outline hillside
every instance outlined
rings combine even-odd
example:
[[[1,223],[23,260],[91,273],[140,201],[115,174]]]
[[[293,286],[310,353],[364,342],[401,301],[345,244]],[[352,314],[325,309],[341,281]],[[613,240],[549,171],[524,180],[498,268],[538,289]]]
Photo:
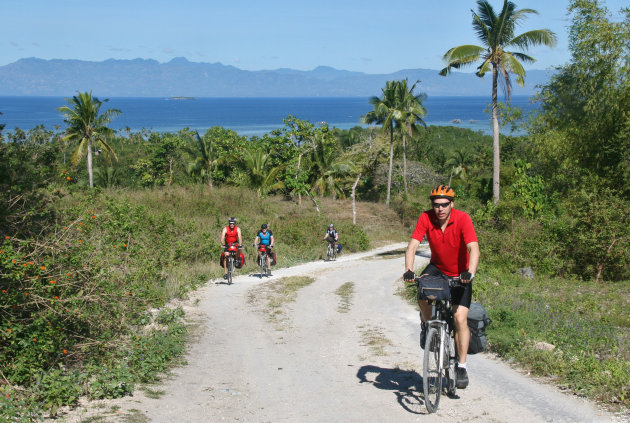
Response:
[[[167,63],[160,63],[154,60],[137,59],[131,60],[108,60],[100,62],[73,60],[45,60],[34,58],[28,58],[0,67],[0,96],[66,96],[77,91],[92,91],[98,96],[142,97],[182,96],[205,97],[332,97],[372,96],[379,93],[386,81],[407,78],[411,81],[421,80],[421,90],[429,95],[479,96],[489,94],[491,77],[479,78],[472,73],[455,72],[445,78],[438,75],[438,70],[426,69],[407,69],[388,74],[370,74],[342,70],[321,66],[309,71],[286,69],[248,71],[217,63],[195,63],[182,58],[176,58]],[[549,76],[547,71],[535,70],[528,72],[524,89],[514,83],[513,95],[533,95],[536,86],[547,81]]]

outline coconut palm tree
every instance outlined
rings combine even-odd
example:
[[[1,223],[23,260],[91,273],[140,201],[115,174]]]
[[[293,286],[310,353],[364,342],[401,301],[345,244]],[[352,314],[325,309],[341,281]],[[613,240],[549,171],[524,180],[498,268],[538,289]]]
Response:
[[[534,58],[522,52],[507,51],[511,48],[526,50],[531,46],[542,45],[553,47],[556,42],[556,35],[548,29],[533,30],[515,36],[515,27],[529,14],[539,13],[532,9],[523,9],[517,10],[513,2],[504,0],[502,11],[497,15],[487,0],[477,0],[478,13],[472,11],[473,19],[472,26],[484,46],[470,45],[463,45],[452,48],[446,52],[443,59],[447,66],[440,71],[440,75],[445,76],[453,69],[458,69],[482,60],[477,69],[477,76],[483,77],[486,72],[492,71],[492,114],[493,136],[493,201],[497,205],[500,195],[500,165],[499,132],[497,101],[497,84],[500,76],[505,85],[505,89],[509,100],[511,93],[510,73],[515,74],[517,83],[523,87],[526,73],[521,62],[534,63]]]
[[[368,124],[376,123],[381,125],[383,129],[389,132],[390,136],[390,141],[389,164],[386,204],[389,205],[390,199],[393,162],[394,148],[394,125],[403,118],[403,113],[398,109],[397,88],[400,81],[387,81],[385,86],[382,90],[382,97],[373,96],[369,100],[370,104],[375,108],[362,117],[362,122]]]
[[[312,193],[318,192],[322,197],[326,192],[330,192],[333,198],[344,197],[344,192],[338,183],[340,179],[349,175],[354,169],[354,165],[346,159],[340,157],[338,149],[326,148],[323,142],[317,140],[312,151],[312,162],[314,166],[315,179],[312,185]]]
[[[458,176],[465,181],[467,175],[468,169],[468,164],[471,160],[471,155],[469,151],[465,149],[461,148],[455,150],[451,156],[446,162],[445,164],[451,167],[451,171],[449,179],[449,187],[451,184],[453,176]]]
[[[97,146],[101,147],[104,152],[110,155],[117,160],[117,158],[112,148],[106,141],[107,136],[113,135],[114,131],[107,127],[114,117],[122,112],[117,109],[108,109],[100,114],[100,109],[103,103],[108,101],[108,99],[101,101],[96,97],[92,97],[91,91],[88,93],[84,92],[80,92],[71,99],[65,99],[70,105],[57,108],[64,116],[64,121],[68,126],[65,131],[66,135],[62,139],[65,141],[71,141],[78,142],[78,146],[72,156],[72,162],[76,165],[83,157],[87,155],[87,167],[89,178],[89,185],[93,188],[92,149]]]
[[[276,189],[284,188],[284,183],[277,180],[279,175],[283,168],[283,166],[271,167],[271,156],[258,148],[250,148],[244,150],[240,159],[245,167],[249,179],[250,187],[256,189],[259,198],[266,194],[270,191]]]
[[[406,136],[412,137],[414,129],[420,124],[426,127],[426,124],[423,119],[426,114],[426,110],[422,104],[426,98],[426,94],[422,93],[414,96],[414,91],[417,85],[421,81],[416,81],[410,88],[406,79],[398,82],[397,87],[397,95],[398,103],[397,107],[402,113],[402,117],[398,123],[400,126],[402,138],[403,168],[403,179],[405,194],[408,194],[407,177],[406,146]]]
[[[195,132],[190,134],[193,142],[196,148],[187,147],[186,151],[193,157],[193,161],[188,163],[187,170],[189,174],[198,175],[202,179],[206,179],[210,188],[213,188],[213,178],[212,176],[213,168],[219,161],[219,157],[214,144],[214,140],[210,137],[204,136],[202,138],[196,130]]]

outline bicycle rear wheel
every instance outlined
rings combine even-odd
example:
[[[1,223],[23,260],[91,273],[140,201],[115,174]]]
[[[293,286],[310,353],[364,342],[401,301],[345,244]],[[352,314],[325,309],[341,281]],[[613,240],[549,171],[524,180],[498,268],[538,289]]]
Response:
[[[439,359],[439,353],[441,341],[439,331],[435,328],[431,328],[427,334],[424,352],[423,385],[425,405],[429,413],[433,413],[437,411],[442,389],[442,383],[444,370]]]

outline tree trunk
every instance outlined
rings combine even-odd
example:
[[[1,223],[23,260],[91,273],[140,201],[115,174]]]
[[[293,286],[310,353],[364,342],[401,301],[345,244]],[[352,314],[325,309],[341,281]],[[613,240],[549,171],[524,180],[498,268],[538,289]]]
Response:
[[[595,281],[595,283],[599,283],[602,273],[603,273],[604,263],[606,259],[617,240],[618,239],[614,239],[610,246],[606,249],[606,254],[602,259],[600,263],[598,263],[597,269],[598,269]]]
[[[300,153],[298,157],[298,163],[297,170],[295,178],[296,180],[298,179],[301,165],[301,158],[303,153]],[[302,202],[302,198],[301,193],[302,192],[298,191],[298,205],[300,205],[301,207]]]
[[[87,142],[87,167],[89,178],[89,184],[90,188],[93,188],[94,184],[93,183],[93,179],[92,158],[92,148],[91,141],[88,137]]]
[[[407,196],[408,192],[407,177],[407,173],[406,152],[406,136],[403,129],[402,134],[402,143],[403,165],[403,179],[405,196]]]
[[[212,164],[213,163],[209,162],[209,167],[208,165],[209,173],[208,172],[209,179],[208,177],[209,188],[213,188],[212,170]]]
[[[169,187],[172,183],[173,179],[173,164],[174,160],[173,158],[169,158],[169,178],[168,185]]]
[[[308,193],[307,193],[310,198],[313,202],[315,206],[318,213],[319,215],[320,211],[319,206],[317,202],[313,196]]]
[[[500,197],[500,156],[499,133],[498,111],[497,98],[497,83],[498,71],[496,65],[493,65],[492,96],[492,115],[493,137],[493,204],[498,204]]]
[[[391,183],[392,179],[393,161],[394,146],[393,131],[393,124],[390,124],[390,153],[389,162],[388,179],[387,190],[386,205],[389,205],[390,203]]]
[[[352,200],[352,209],[353,221],[353,225],[356,225],[356,188],[361,177],[362,173],[359,173],[359,174],[356,179],[354,184],[353,184],[351,196]]]

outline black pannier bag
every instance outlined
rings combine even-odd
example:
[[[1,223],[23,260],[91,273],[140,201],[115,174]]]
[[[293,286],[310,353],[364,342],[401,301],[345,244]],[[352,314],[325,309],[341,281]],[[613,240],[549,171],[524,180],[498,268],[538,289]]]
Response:
[[[450,299],[449,280],[441,276],[425,275],[418,280],[418,298],[424,300],[441,300],[445,301]]]
[[[468,354],[476,354],[485,351],[487,347],[487,340],[485,332],[486,327],[491,324],[491,320],[488,315],[485,309],[481,304],[472,302],[468,314],[468,324],[470,331],[470,341],[468,350]]]

